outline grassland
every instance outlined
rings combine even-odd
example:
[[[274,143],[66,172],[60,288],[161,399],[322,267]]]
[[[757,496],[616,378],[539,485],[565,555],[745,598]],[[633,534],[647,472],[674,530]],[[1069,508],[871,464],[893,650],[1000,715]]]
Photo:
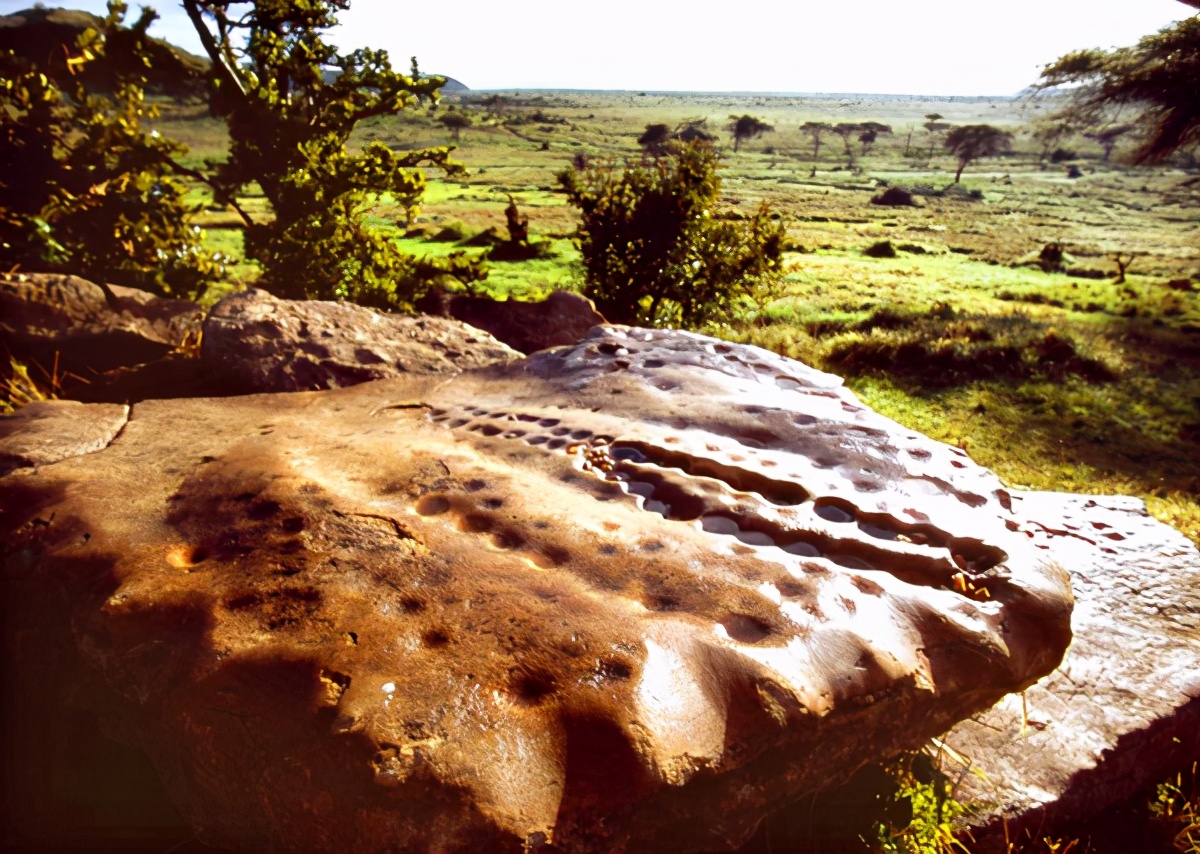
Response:
[[[1185,184],[1194,174],[1173,167],[1133,168],[1103,161],[1100,147],[1083,139],[1065,140],[1083,176],[1068,179],[1065,162],[1042,162],[1029,130],[1049,105],[1025,100],[697,95],[646,93],[465,93],[454,99],[476,122],[463,132],[456,156],[470,171],[450,181],[432,173],[421,211],[405,212],[381,198],[373,213],[413,253],[444,253],[490,228],[504,235],[504,210],[511,195],[529,219],[533,236],[553,249],[549,258],[493,264],[486,287],[495,294],[526,298],[581,285],[581,268],[569,238],[577,220],[554,179],[580,153],[594,159],[637,156],[636,138],[647,124],[703,119],[724,140],[723,215],[734,216],[766,200],[787,220],[789,274],[773,300],[704,332],[757,344],[843,375],[867,404],[907,425],[962,448],[1016,487],[1141,495],[1154,513],[1200,544],[1200,187]],[[933,111],[952,124],[989,122],[1015,133],[1014,152],[968,165],[959,188],[950,188],[956,165],[922,124]],[[450,134],[430,114],[374,119],[359,130],[357,142],[376,140],[399,149],[446,144]],[[223,128],[197,107],[169,107],[158,129],[191,145],[193,162],[221,156]],[[864,154],[856,141],[849,157],[839,136],[825,135],[819,157],[799,126],[808,121],[859,122],[886,122],[894,129]],[[730,114],[756,114],[777,129],[734,152],[723,127]],[[210,209],[205,215],[210,244],[237,259],[241,246],[236,216]],[[916,207],[889,207],[870,203],[888,185],[916,190]],[[1066,272],[1045,272],[1032,262],[1045,245],[1064,247]],[[1114,253],[1134,253],[1125,283],[1116,285]],[[229,288],[253,281],[252,265],[233,265]],[[871,257],[864,250],[886,241],[894,257]]]

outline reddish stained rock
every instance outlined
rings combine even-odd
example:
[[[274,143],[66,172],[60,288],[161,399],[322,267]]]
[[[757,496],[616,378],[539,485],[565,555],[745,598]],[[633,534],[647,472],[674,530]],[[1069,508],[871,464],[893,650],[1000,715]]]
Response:
[[[1031,542],[1071,571],[1076,601],[1072,622],[1075,637],[1061,666],[1025,693],[1028,723],[1024,722],[1021,697],[1010,696],[997,706],[955,727],[944,740],[984,775],[965,774],[958,797],[981,808],[973,820],[979,851],[1004,851],[1005,828],[1012,841],[1040,836],[1044,829],[1101,820],[1108,810],[1142,793],[1200,757],[1200,553],[1182,534],[1150,517],[1138,498],[1021,493],[1013,510],[1025,517]]]
[[[346,387],[371,380],[408,374],[442,374],[514,360],[521,355],[482,331],[450,319],[382,314],[359,306],[333,302],[280,300],[262,290],[253,289],[227,296],[213,307],[203,324],[202,358],[226,386],[244,393],[313,390]]]
[[[51,578],[66,594],[56,625],[72,627],[80,653],[117,696],[122,733],[149,753],[173,798],[204,840],[248,851],[516,850],[550,844],[563,851],[730,849],[747,840],[762,816],[799,796],[837,784],[864,763],[916,745],[1055,668],[1068,642],[1071,597],[1065,572],[1022,533],[1026,522],[998,480],[956,450],[905,430],[866,409],[833,377],[758,349],[684,333],[600,328],[579,345],[452,376],[412,376],[328,392],[139,403],[120,437],[102,451],[11,474],[0,488],[7,575],[18,590]]]

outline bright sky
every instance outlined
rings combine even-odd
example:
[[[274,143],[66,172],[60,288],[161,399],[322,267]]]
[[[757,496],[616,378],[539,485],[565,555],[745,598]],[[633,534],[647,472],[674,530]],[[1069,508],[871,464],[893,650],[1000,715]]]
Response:
[[[1176,0],[423,0],[354,0],[331,39],[341,49],[370,46],[389,50],[394,66],[407,70],[409,56],[417,56],[422,72],[450,75],[473,89],[598,89],[648,91],[741,91],[875,93],[941,95],[1012,95],[1037,80],[1041,66],[1076,48],[1124,46],[1194,12]],[[162,0],[156,6],[162,17],[150,32],[200,54],[201,50],[184,12],[176,3]],[[103,14],[104,0],[58,0],[67,5]],[[0,13],[8,14],[32,5],[32,0],[0,0]]]

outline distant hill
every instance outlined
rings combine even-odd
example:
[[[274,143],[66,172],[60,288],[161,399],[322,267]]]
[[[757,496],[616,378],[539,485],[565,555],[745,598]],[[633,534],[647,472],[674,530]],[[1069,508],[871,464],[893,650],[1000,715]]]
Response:
[[[59,8],[33,8],[0,17],[0,52],[11,50],[18,56],[36,65],[52,77],[65,72],[63,63],[64,47],[72,48],[80,34],[89,27],[101,28],[103,19],[86,12]],[[161,39],[151,38],[149,48],[153,60],[147,87],[150,92],[177,97],[202,96],[205,91],[204,77],[209,67],[208,60],[189,53]],[[115,70],[106,60],[87,64],[84,71],[84,82],[91,89],[108,92],[114,86]],[[121,35],[130,33],[127,28]]]
[[[468,87],[455,79],[444,75],[428,74],[422,73],[422,77],[441,76],[445,77],[446,82],[440,91],[444,94],[451,94],[471,91]],[[340,73],[338,69],[327,69],[323,69],[323,78],[326,83],[336,80]]]
[[[0,54],[10,49],[18,56],[37,66],[52,77],[65,72],[63,64],[64,48],[73,48],[79,35],[88,28],[102,28],[103,19],[84,11],[59,8],[32,8],[0,17]],[[149,48],[153,60],[147,87],[150,92],[176,97],[203,97],[206,92],[204,78],[210,66],[208,59],[192,54],[164,40],[151,37]],[[86,65],[84,81],[89,88],[99,91],[111,91],[116,76],[113,67],[103,60]],[[470,91],[468,87],[453,78],[447,77],[442,92],[448,94]],[[326,70],[326,80],[334,79],[337,72]],[[130,32],[126,27],[121,35]]]

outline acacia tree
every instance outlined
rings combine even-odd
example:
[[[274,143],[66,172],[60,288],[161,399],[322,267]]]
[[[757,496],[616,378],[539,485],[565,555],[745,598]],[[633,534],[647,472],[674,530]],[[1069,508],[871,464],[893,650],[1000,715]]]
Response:
[[[720,192],[717,153],[706,143],[684,143],[673,146],[664,157],[637,163],[596,163],[566,170],[558,176],[571,203],[580,209],[581,222],[575,238],[584,262],[586,279],[583,291],[612,322],[660,326],[692,326],[726,315],[741,301],[759,299],[781,275],[785,229],[765,204],[751,217],[742,221],[720,218],[714,211]]]
[[[1039,163],[1044,164],[1051,154],[1052,150],[1058,147],[1060,143],[1070,135],[1074,130],[1069,123],[1053,117],[1037,121],[1034,125],[1031,132],[1031,137],[1039,145]]]
[[[821,144],[821,136],[827,132],[833,132],[834,128],[832,124],[825,122],[807,122],[799,127],[801,132],[807,134],[811,137],[813,144],[813,158],[818,160]]]
[[[1197,82],[1200,78],[1200,14],[1193,15],[1140,40],[1137,45],[1108,51],[1094,49],[1077,51],[1064,56],[1045,67],[1036,88],[1043,89],[1071,84],[1076,85],[1064,114],[1078,123],[1100,127],[1109,122],[1114,112],[1126,108],[1134,110],[1137,116],[1134,123],[1145,131],[1145,139],[1133,154],[1133,161],[1141,163],[1158,161],[1183,148],[1200,144],[1200,100],[1197,96]],[[1200,0],[1180,0],[1187,5],[1200,9]]]
[[[1108,162],[1119,139],[1137,128],[1131,124],[1117,124],[1091,131],[1085,132],[1083,136],[1100,144],[1103,150],[1103,162]]]
[[[414,59],[410,75],[393,71],[386,51],[364,49],[341,55],[322,35],[336,24],[336,13],[349,7],[347,0],[182,0],[212,65],[210,109],[229,123],[229,157],[210,173],[194,173],[213,188],[215,199],[235,208],[245,223],[246,255],[263,266],[261,285],[279,296],[291,298],[342,298],[370,305],[406,309],[438,279],[448,274],[468,283],[486,275],[478,264],[461,255],[435,260],[417,259],[402,252],[386,232],[368,222],[367,213],[383,193],[413,212],[426,183],[420,167],[433,167],[451,174],[462,171],[445,146],[397,152],[377,141],[351,153],[346,143],[359,121],[412,108],[425,101],[435,102],[445,78],[420,76]],[[237,205],[237,195],[252,183],[261,188],[271,210],[267,216],[253,216]]]
[[[959,182],[962,172],[968,164],[981,157],[997,155],[1010,149],[1012,140],[1012,135],[988,124],[957,126],[946,135],[945,144],[946,149],[958,159],[958,166],[955,177],[955,183]]]
[[[746,114],[739,116],[731,115],[727,128],[733,136],[734,144],[734,151],[737,152],[742,141],[759,137],[765,133],[775,131],[773,126],[757,118]]]
[[[457,143],[460,139],[461,131],[472,126],[473,122],[470,116],[463,112],[451,109],[441,115],[437,120],[450,131],[451,139]]]
[[[854,123],[839,123],[833,127],[834,133],[841,137],[843,144],[848,166],[853,166],[854,162],[854,154],[852,146],[852,141],[857,135],[861,133],[861,125]]]
[[[928,157],[932,159],[936,146],[938,133],[948,130],[951,125],[941,122],[942,114],[935,112],[923,116],[927,120],[922,126],[926,129],[930,136],[930,144]]]
[[[145,100],[147,76],[151,69],[147,30],[157,15],[146,8],[130,29],[122,26],[127,5],[112,1],[107,17],[98,27],[85,30],[75,45],[51,52],[44,65],[32,65],[10,51],[0,56],[0,227],[0,249],[6,268],[48,269],[79,274],[97,282],[111,302],[115,299],[108,283],[130,286],[170,295],[194,296],[224,272],[220,258],[202,249],[202,232],[190,222],[199,208],[186,200],[187,187],[178,177],[174,159],[185,147],[143,129],[142,120],[156,115],[156,107]]]
[[[884,124],[872,121],[862,123],[858,126],[861,132],[858,137],[858,141],[862,144],[862,154],[865,155],[881,134],[888,135],[892,134],[892,128]]]
[[[655,156],[659,156],[665,153],[665,147],[672,134],[670,126],[662,123],[646,124],[644,133],[638,137],[637,141],[646,153]]]

